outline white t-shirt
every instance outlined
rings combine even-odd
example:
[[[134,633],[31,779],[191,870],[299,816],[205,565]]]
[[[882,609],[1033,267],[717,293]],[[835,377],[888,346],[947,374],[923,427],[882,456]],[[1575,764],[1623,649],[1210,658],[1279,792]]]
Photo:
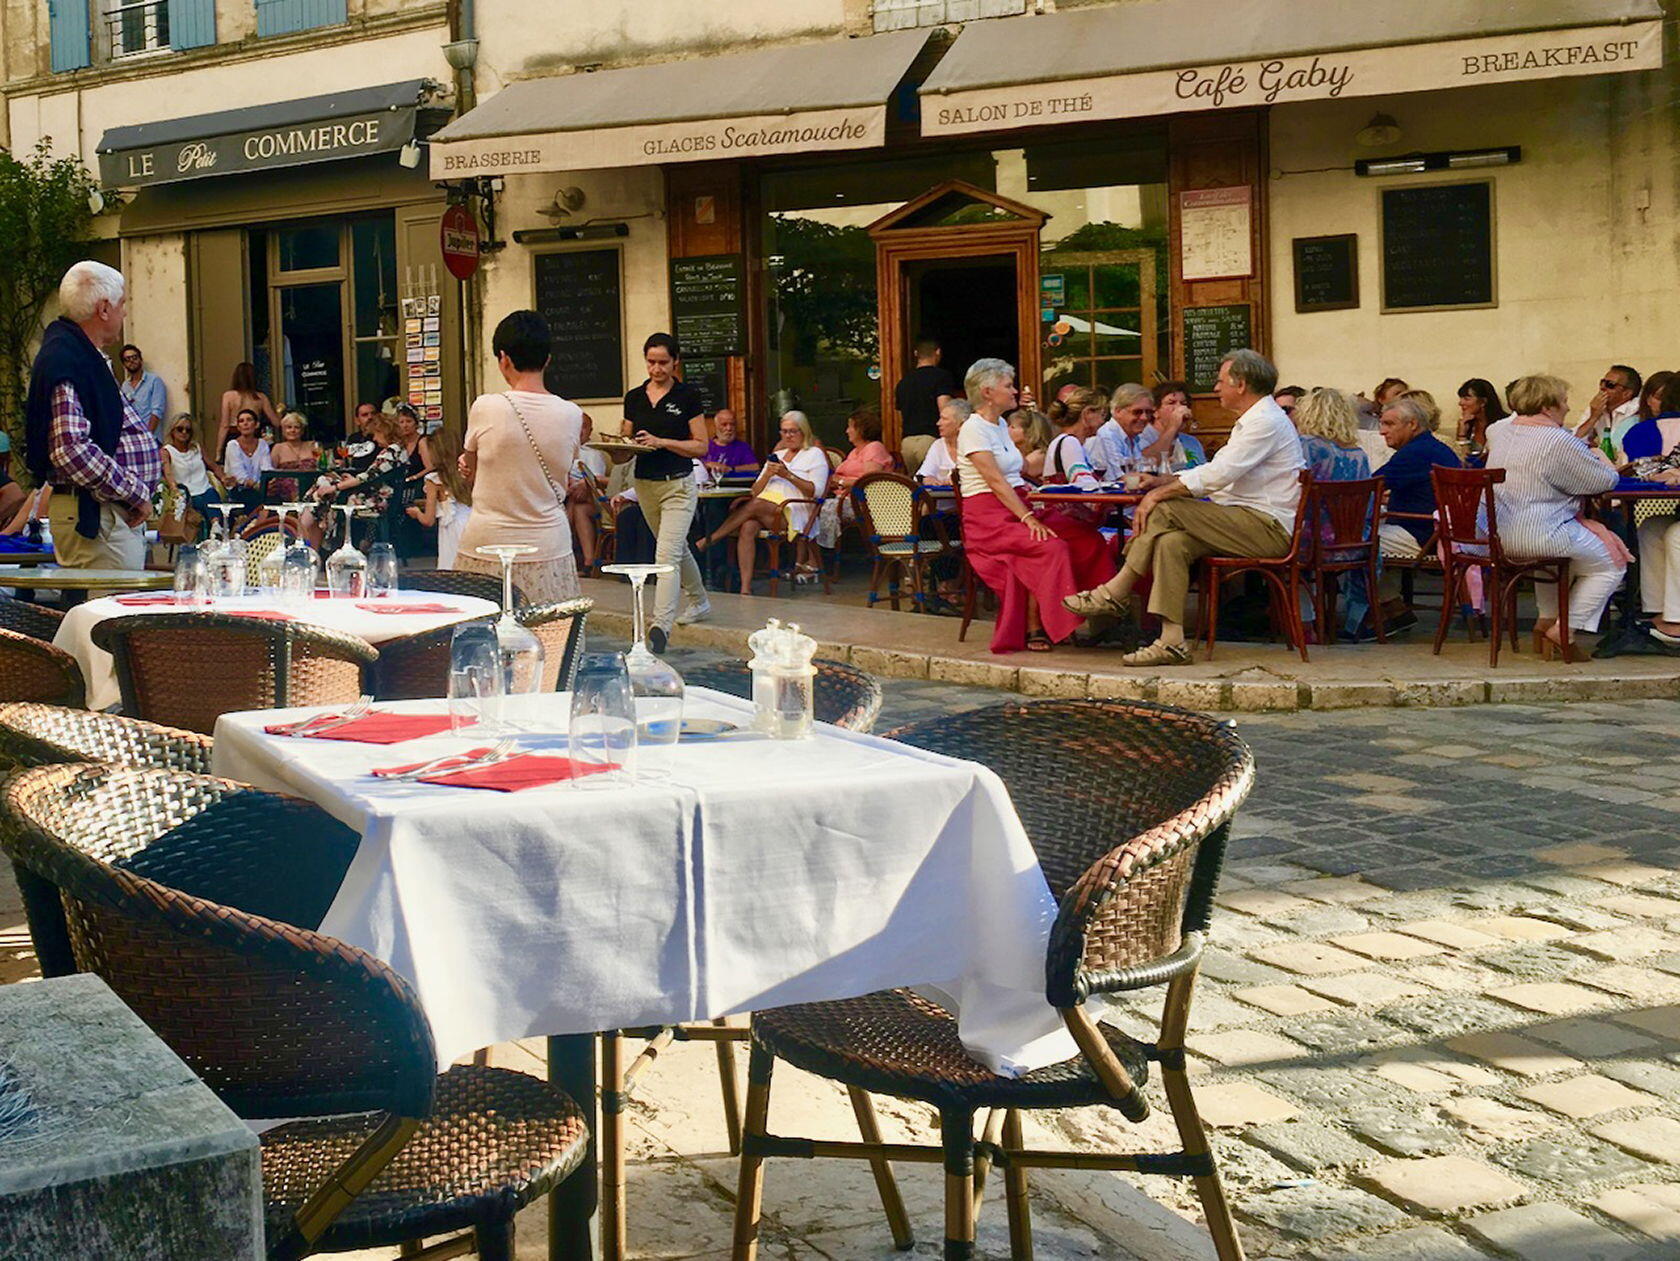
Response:
[[[1072,433],[1064,432],[1053,438],[1047,450],[1044,465],[1045,483],[1086,485],[1095,486],[1098,480],[1094,475],[1093,466],[1084,444]]]
[[[1013,486],[1022,482],[1023,457],[1009,435],[1007,423],[1001,419],[991,423],[978,415],[971,415],[963,424],[958,437],[958,455],[956,466],[964,498],[993,493],[969,457],[976,452],[988,452],[993,456],[1006,481]]]
[[[552,487],[543,465],[558,479],[565,477],[578,453],[583,414],[576,404],[551,394],[509,391],[530,430],[530,439],[509,398],[496,393],[479,396],[469,411],[464,449],[478,456],[473,493],[473,509],[459,546],[463,554],[472,557],[479,546],[523,544],[533,545],[539,550],[521,559],[531,562],[550,561],[571,555],[571,536],[568,516],[560,498],[565,486]],[[542,463],[533,454],[532,441],[542,453]]]
[[[785,498],[820,498],[824,493],[830,472],[830,466],[826,453],[820,448],[812,446],[803,448],[790,456],[783,455],[784,466],[795,475],[812,483],[812,494],[807,496],[784,477],[772,476],[764,488],[765,492],[777,492]],[[813,509],[807,504],[793,504],[787,511],[790,526],[796,532],[803,532],[809,524]]]
[[[202,451],[196,443],[185,452],[180,451],[171,444],[165,444],[162,448],[168,464],[168,474],[172,482],[185,485],[189,495],[199,495],[209,492],[211,486]]]
[[[929,449],[916,475],[919,480],[928,485],[947,486],[951,485],[951,471],[956,461],[943,438],[937,438]]]

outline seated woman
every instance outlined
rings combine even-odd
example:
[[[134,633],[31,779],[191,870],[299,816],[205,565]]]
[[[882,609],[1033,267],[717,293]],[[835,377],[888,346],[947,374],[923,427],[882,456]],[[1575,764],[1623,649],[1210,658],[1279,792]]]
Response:
[[[200,536],[207,534],[213,513],[209,506],[217,498],[210,476],[210,472],[220,472],[206,458],[195,436],[195,421],[192,413],[178,413],[168,424],[161,449],[164,478],[172,485],[184,487],[189,503],[200,515]]]
[[[302,514],[306,537],[320,549],[333,551],[345,541],[343,514],[335,509],[340,505],[353,505],[375,521],[369,533],[375,532],[383,522],[383,517],[407,471],[407,453],[397,440],[395,419],[380,412],[367,422],[367,432],[375,448],[374,456],[364,469],[339,475],[321,475],[308,497],[318,505]]]
[[[916,478],[922,485],[932,487],[950,487],[951,475],[957,459],[957,438],[962,425],[973,411],[965,399],[950,399],[940,411],[937,423],[938,437],[929,448],[916,474]]]
[[[1658,394],[1652,403],[1653,411],[1649,418],[1638,421],[1625,432],[1620,443],[1626,460],[1633,461],[1666,456],[1680,444],[1680,375],[1659,372],[1650,379],[1664,378]]]
[[[957,486],[960,493],[965,552],[976,574],[999,596],[999,610],[990,649],[996,654],[1021,650],[1049,651],[1053,641],[1066,640],[1083,620],[1063,609],[1061,600],[1080,588],[1076,571],[1075,546],[1059,534],[1053,523],[1036,517],[1018,492],[1023,458],[1002,418],[1017,402],[1014,367],[999,359],[982,358],[969,367],[964,390],[975,411],[963,425],[958,438]],[[1099,573],[1099,562],[1082,550],[1081,561]],[[1114,567],[1103,551],[1109,576]]]
[[[1581,498],[1613,489],[1619,477],[1608,459],[1575,435],[1569,426],[1567,384],[1554,376],[1534,375],[1516,380],[1507,392],[1514,415],[1488,427],[1487,469],[1506,469],[1506,480],[1493,487],[1502,549],[1513,558],[1568,557],[1571,563],[1568,606],[1570,631],[1596,632],[1601,616],[1625,574],[1627,555],[1607,529],[1594,530],[1580,520]],[[1539,616],[1534,629],[1535,649],[1549,658],[1562,649],[1556,588],[1553,584],[1535,583]],[[1572,635],[1563,659],[1582,662],[1588,654]]]
[[[1368,457],[1358,440],[1357,413],[1352,399],[1340,390],[1318,387],[1299,397],[1292,417],[1300,437],[1303,457],[1316,482],[1364,480],[1372,476]],[[1347,583],[1343,629],[1345,637],[1358,638],[1370,601],[1363,574],[1352,573],[1341,575]],[[1310,628],[1315,620],[1312,592],[1301,590],[1302,623]],[[1319,539],[1326,542],[1334,536],[1329,520],[1319,521]]]
[[[860,478],[871,473],[892,471],[894,464],[893,456],[881,441],[882,423],[879,413],[875,408],[867,406],[856,410],[847,418],[846,435],[852,449],[829,476],[823,503],[813,538],[817,548],[832,548],[837,545],[842,526],[854,518],[849,491]],[[813,577],[819,572],[814,551],[809,564],[802,562],[799,567],[801,578]]]
[[[712,546],[731,535],[736,535],[742,594],[750,594],[756,559],[756,543],[760,533],[784,531],[790,542],[803,536],[811,523],[813,508],[808,504],[785,504],[788,499],[820,498],[827,486],[830,468],[826,454],[816,445],[807,416],[797,410],[784,413],[779,426],[780,440],[752,486],[749,497],[737,505],[719,528],[704,537],[697,546],[702,555]]]
[[[439,465],[424,477],[425,497],[422,503],[408,505],[406,515],[424,529],[436,528],[437,568],[455,569],[461,539],[471,512],[471,487],[458,468],[462,442],[451,430],[443,429],[431,437],[430,448]]]
[[[1076,386],[1051,404],[1047,418],[1057,432],[1048,445],[1042,467],[1042,479],[1046,484],[1094,487],[1099,482],[1087,446],[1106,417],[1106,399],[1099,390]]]
[[[320,449],[317,443],[307,440],[307,420],[302,414],[295,411],[289,411],[280,418],[279,431],[281,440],[271,447],[270,456],[273,468],[277,470],[294,470],[315,469],[319,464]]]
[[[1473,378],[1464,382],[1459,388],[1457,395],[1460,413],[1456,436],[1458,448],[1467,460],[1479,462],[1486,448],[1486,431],[1488,426],[1505,418],[1508,413],[1492,384],[1485,379]]]
[[[242,408],[237,412],[234,424],[235,436],[227,442],[223,465],[229,498],[249,510],[260,506],[262,473],[273,469],[269,444],[260,437],[261,418],[253,408]]]
[[[587,446],[593,437],[594,422],[589,414],[584,412],[576,457],[568,473],[566,487],[566,509],[573,536],[579,549],[580,573],[591,572],[599,562],[600,538],[601,496],[611,475],[611,464],[604,452]]]
[[[1009,434],[1022,456],[1022,477],[1028,485],[1036,486],[1042,482],[1046,455],[1053,435],[1050,422],[1044,414],[1029,406],[1021,406],[1009,416]]]

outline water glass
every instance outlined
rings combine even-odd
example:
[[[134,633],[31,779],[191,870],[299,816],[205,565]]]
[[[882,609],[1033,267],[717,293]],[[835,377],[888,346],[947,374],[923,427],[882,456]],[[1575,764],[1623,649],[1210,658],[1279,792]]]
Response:
[[[624,656],[616,653],[585,654],[578,667],[572,693],[569,733],[569,756],[584,766],[615,766],[614,770],[578,776],[573,782],[578,788],[589,789],[619,786],[634,779],[637,739],[635,700]]]
[[[316,559],[314,551],[306,546],[287,547],[282,557],[279,581],[279,591],[284,603],[307,608],[313,597],[318,579]]]
[[[187,605],[198,606],[208,602],[210,591],[208,566],[200,547],[190,544],[184,544],[178,549],[173,588],[179,602]]]
[[[493,628],[478,622],[457,627],[452,636],[448,696],[451,726],[454,731],[474,726],[487,734],[499,726],[504,692],[499,649]]]
[[[367,554],[366,595],[377,599],[390,595],[399,589],[399,562],[393,544],[386,542],[376,542],[370,546]]]

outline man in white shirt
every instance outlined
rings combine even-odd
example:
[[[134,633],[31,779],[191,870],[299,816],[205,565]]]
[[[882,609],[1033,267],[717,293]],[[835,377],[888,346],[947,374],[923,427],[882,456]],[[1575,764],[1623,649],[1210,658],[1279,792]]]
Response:
[[[1599,383],[1599,389],[1582,413],[1577,425],[1576,434],[1591,445],[1598,445],[1607,431],[1612,433],[1613,440],[1619,444],[1618,426],[1623,434],[1637,418],[1643,382],[1640,374],[1632,367],[1617,364],[1610,367]]]
[[[1162,621],[1159,640],[1121,658],[1129,666],[1188,664],[1192,658],[1184,637],[1184,611],[1192,565],[1207,556],[1276,557],[1288,553],[1300,496],[1300,472],[1305,466],[1295,426],[1271,397],[1279,379],[1275,366],[1254,350],[1231,351],[1220,365],[1215,391],[1222,406],[1239,417],[1225,446],[1207,463],[1170,475],[1151,475],[1133,517],[1134,530],[1120,574],[1102,586],[1064,599],[1065,608],[1084,617],[1129,616],[1129,596],[1141,577],[1152,575],[1148,610]]]

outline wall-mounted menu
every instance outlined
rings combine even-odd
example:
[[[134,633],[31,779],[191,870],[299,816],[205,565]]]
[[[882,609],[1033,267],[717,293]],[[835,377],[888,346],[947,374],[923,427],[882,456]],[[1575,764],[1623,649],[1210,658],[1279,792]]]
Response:
[[[1220,363],[1231,350],[1253,346],[1252,305],[1243,304],[1184,308],[1182,312],[1184,340],[1185,375],[1197,393],[1209,392],[1216,378]]]
[[[548,253],[535,255],[535,307],[549,323],[554,341],[547,379],[551,389],[569,399],[580,401],[617,401],[625,393],[620,249],[614,248]]]
[[[1383,311],[1390,311],[1495,305],[1492,182],[1482,180],[1463,183],[1383,188],[1381,198]]]
[[[721,407],[728,406],[727,361],[722,358],[691,358],[685,356],[682,366],[682,379],[700,394],[705,412],[709,417]]]
[[[1359,304],[1357,253],[1357,234],[1294,238],[1295,306],[1298,313],[1356,308]]]
[[[684,355],[711,356],[744,354],[745,272],[744,261],[741,255],[718,255],[670,260],[671,299],[675,334]]]

